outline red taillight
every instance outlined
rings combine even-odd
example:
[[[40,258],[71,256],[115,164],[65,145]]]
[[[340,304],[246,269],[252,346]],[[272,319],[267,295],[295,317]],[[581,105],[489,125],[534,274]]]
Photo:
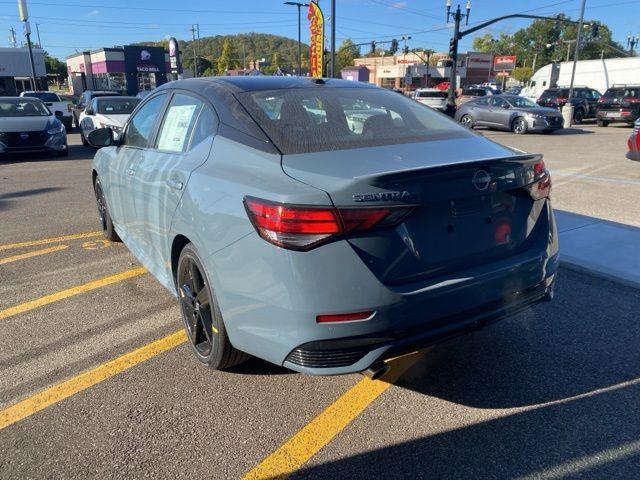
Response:
[[[296,250],[308,250],[337,236],[345,234],[365,231],[375,227],[388,226],[397,223],[410,211],[411,207],[351,208],[319,207],[281,204],[251,197],[245,197],[245,207],[250,219],[260,236],[266,240],[281,247]]]
[[[543,160],[540,160],[533,165],[534,175],[534,181],[526,187],[527,189],[534,200],[549,198],[552,186],[551,178]]]
[[[605,97],[601,97],[598,99],[598,103],[603,103],[607,100],[606,99]]]
[[[557,97],[556,100],[558,103],[566,103],[568,99],[569,98],[563,97]]]
[[[316,320],[317,323],[344,322],[349,321],[356,321],[369,319],[374,313],[373,311],[367,311],[365,312],[359,312],[353,313],[339,314],[317,315]]]
[[[640,98],[632,97],[625,97],[624,99],[623,97],[623,102],[634,103],[640,103]]]

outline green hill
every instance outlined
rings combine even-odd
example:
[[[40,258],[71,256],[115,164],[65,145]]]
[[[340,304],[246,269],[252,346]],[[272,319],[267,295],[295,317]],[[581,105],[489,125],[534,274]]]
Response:
[[[218,59],[221,55],[224,42],[228,40],[231,47],[231,59],[236,67],[241,68],[245,63],[248,67],[251,61],[264,58],[270,66],[266,69],[274,69],[279,66],[285,70],[292,70],[297,64],[298,41],[293,39],[277,35],[261,33],[245,33],[233,35],[219,35],[200,38],[200,72],[204,71],[209,67],[214,72]],[[193,68],[193,48],[192,41],[179,40],[179,45],[184,68]],[[168,50],[168,42],[164,40],[159,42],[139,42],[138,45],[161,46]],[[308,45],[302,44],[303,69],[306,69],[308,54]]]

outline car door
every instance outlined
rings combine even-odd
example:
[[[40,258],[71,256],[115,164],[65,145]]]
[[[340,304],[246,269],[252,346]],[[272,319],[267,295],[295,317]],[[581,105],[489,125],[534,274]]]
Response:
[[[218,120],[214,111],[205,101],[190,93],[176,91],[168,103],[154,140],[154,148],[149,150],[137,165],[132,179],[133,183],[136,223],[143,225],[140,234],[143,250],[138,258],[157,278],[166,280],[167,285],[171,284],[170,269],[167,262],[170,257],[170,232],[172,219],[192,171],[205,162],[209,155],[214,135],[217,130]]]
[[[152,96],[135,111],[126,126],[121,140],[121,144],[117,149],[115,161],[109,163],[109,192],[107,192],[107,201],[112,213],[113,220],[122,239],[136,256],[141,248],[140,234],[141,226],[136,222],[134,198],[138,194],[134,189],[133,179],[137,166],[141,164],[146,154],[168,96],[165,92]]]
[[[488,97],[481,97],[469,103],[468,107],[476,125],[487,125],[488,117]]]
[[[491,126],[509,127],[510,106],[506,100],[497,96],[490,96],[487,117],[487,121]]]

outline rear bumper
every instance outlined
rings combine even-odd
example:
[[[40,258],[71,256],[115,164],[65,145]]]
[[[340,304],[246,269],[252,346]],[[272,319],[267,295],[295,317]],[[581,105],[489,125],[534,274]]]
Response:
[[[546,245],[486,264],[438,277],[395,286],[383,285],[346,241],[338,241],[307,252],[295,252],[273,247],[253,233],[205,259],[204,263],[214,289],[231,343],[237,348],[258,357],[303,373],[318,375],[344,374],[362,371],[378,360],[420,346],[428,345],[480,327],[542,300],[552,289],[558,266],[558,244],[556,227],[550,204],[546,202],[545,224],[548,231]],[[336,323],[316,323],[316,315],[375,311],[371,319]]]
[[[599,120],[605,121],[609,123],[627,123],[632,125],[638,117],[638,114],[631,113],[627,115],[622,115],[619,111],[598,111],[596,117]],[[609,115],[613,113],[613,116]]]

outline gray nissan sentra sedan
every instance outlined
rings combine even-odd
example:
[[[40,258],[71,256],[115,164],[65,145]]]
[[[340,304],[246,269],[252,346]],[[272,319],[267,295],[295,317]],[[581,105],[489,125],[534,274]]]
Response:
[[[558,239],[550,200],[551,180],[541,156],[518,152],[489,141],[440,114],[401,95],[367,84],[338,80],[283,77],[221,77],[175,81],[158,88],[137,107],[118,138],[110,129],[95,129],[87,139],[99,149],[93,162],[93,179],[101,224],[108,239],[121,239],[148,270],[179,299],[186,331],[196,357],[215,369],[229,368],[251,355],[308,374],[337,374],[365,371],[375,377],[385,370],[382,360],[476,329],[552,297],[558,260]]]

